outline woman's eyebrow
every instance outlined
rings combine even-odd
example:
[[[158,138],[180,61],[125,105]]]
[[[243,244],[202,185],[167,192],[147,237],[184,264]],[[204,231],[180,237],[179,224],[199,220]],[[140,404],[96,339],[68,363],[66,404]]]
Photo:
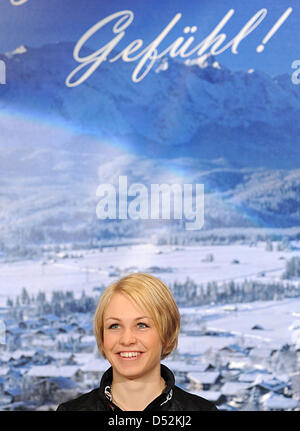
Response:
[[[150,316],[141,316],[134,319],[135,320],[139,320],[145,318],[152,320],[154,320],[149,317]],[[123,320],[116,317],[107,317],[109,318],[105,319],[105,321],[106,321],[111,319],[120,321]]]

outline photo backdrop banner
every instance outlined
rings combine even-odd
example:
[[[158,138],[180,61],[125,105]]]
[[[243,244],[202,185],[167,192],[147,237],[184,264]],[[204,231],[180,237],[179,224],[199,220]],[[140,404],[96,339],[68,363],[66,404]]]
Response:
[[[196,381],[196,390],[209,390],[223,410],[298,409],[300,396],[299,355],[300,197],[300,96],[300,6],[298,1],[180,0],[155,1],[121,0],[2,0],[0,8],[0,242],[0,410],[46,410],[93,385],[108,364],[86,367],[92,357],[99,362],[92,327],[92,316],[100,294],[111,282],[133,271],[152,273],[165,281],[174,294],[182,315],[182,337],[173,359],[177,358],[178,376],[185,375],[181,385],[192,385],[195,381],[184,372],[186,360],[198,364],[210,363],[220,376],[213,384]],[[250,379],[249,372],[257,378],[258,369],[264,370],[270,381]],[[243,368],[249,377],[241,377]],[[233,379],[235,387],[226,386]]]

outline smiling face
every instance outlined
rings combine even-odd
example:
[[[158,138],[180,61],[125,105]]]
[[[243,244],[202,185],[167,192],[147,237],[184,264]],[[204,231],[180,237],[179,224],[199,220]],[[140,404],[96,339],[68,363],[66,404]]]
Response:
[[[112,366],[113,370],[114,379],[123,377],[131,379],[135,379],[141,377],[160,371],[160,362],[162,349],[162,345],[158,331],[150,314],[146,311],[135,304],[123,294],[117,293],[112,296],[104,314],[103,347],[105,352],[105,356]],[[132,356],[133,352],[138,355]]]

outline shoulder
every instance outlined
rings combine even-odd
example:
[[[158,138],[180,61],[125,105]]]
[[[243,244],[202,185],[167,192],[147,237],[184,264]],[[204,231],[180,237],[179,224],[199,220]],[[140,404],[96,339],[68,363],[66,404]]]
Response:
[[[87,411],[100,410],[104,410],[102,404],[103,404],[99,398],[99,388],[96,388],[87,393],[83,394],[76,398],[63,403],[58,406],[57,411]]]
[[[210,401],[202,397],[195,394],[192,394],[182,389],[177,386],[174,386],[174,396],[175,400],[179,403],[183,410],[198,411],[218,411],[215,405]]]

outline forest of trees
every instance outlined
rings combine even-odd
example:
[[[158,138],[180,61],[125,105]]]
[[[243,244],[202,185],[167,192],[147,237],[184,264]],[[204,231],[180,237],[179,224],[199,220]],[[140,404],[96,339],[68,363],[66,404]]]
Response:
[[[282,276],[283,279],[290,279],[294,277],[300,277],[300,257],[295,256],[286,262],[286,268]]]
[[[178,282],[170,283],[169,287],[174,296],[178,306],[191,306],[215,304],[240,303],[267,300],[279,300],[288,297],[295,297],[300,296],[300,287],[287,281],[282,280],[271,282],[264,282],[256,280],[245,280],[238,282],[232,280],[227,282],[218,283],[213,281],[206,283],[197,283],[189,278],[184,282]],[[18,314],[13,317],[22,318],[22,306],[29,306],[35,309],[36,316],[42,316],[45,314],[54,314],[59,317],[67,315],[71,313],[87,313],[95,311],[99,298],[99,292],[94,296],[87,295],[83,290],[80,298],[75,299],[73,291],[53,291],[51,297],[48,301],[44,292],[40,292],[35,296],[30,296],[26,288],[23,288],[21,293],[14,301],[8,297],[7,302],[7,306],[11,309],[11,313]],[[289,271],[299,271],[299,263],[300,259],[296,260],[294,258],[287,262],[287,268],[293,268]],[[102,291],[106,288],[102,286],[98,290]]]
[[[25,286],[22,290],[21,295],[18,295],[14,301],[10,298],[7,299],[7,305],[11,311],[11,315],[16,318],[21,319],[23,313],[22,308],[28,306],[33,309],[35,309],[35,314],[38,316],[42,316],[46,314],[53,314],[59,317],[67,316],[72,313],[87,313],[95,311],[98,301],[98,297],[90,296],[83,291],[80,298],[74,298],[74,291],[64,291],[60,290],[52,292],[51,298],[48,301],[45,293],[40,290],[36,296],[30,296]]]
[[[300,288],[293,284],[281,281],[268,282],[268,283],[255,280],[245,280],[241,282],[230,281],[219,283],[213,281],[205,284],[198,284],[188,278],[184,283],[174,282],[170,287],[179,306],[201,305],[212,304],[220,304],[246,302],[251,302],[261,300],[278,300],[287,297],[295,297],[300,296]]]

